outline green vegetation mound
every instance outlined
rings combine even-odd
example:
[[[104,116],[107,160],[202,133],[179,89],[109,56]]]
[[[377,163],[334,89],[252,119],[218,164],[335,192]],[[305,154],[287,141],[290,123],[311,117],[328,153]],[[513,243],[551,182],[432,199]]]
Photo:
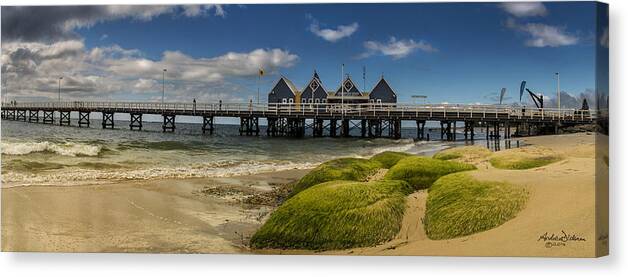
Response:
[[[406,181],[416,189],[423,189],[428,188],[440,177],[452,173],[476,169],[475,166],[457,162],[441,160],[418,156],[412,156],[400,160],[396,165],[389,169],[384,179],[389,180],[402,180]]]
[[[466,146],[464,147],[457,147],[443,150],[435,154],[433,158],[441,160],[452,160],[461,162],[474,163],[478,163],[486,160],[491,154],[490,150],[485,147],[479,146]]]
[[[361,181],[365,181],[369,175],[374,173],[383,166],[378,162],[365,159],[353,158],[340,158],[323,163],[301,178],[295,186],[291,195],[292,196],[314,185],[330,181],[338,180]]]
[[[527,199],[527,192],[522,188],[507,183],[499,182],[478,181],[464,173],[457,173],[442,177],[435,182],[429,190],[426,207],[426,212],[424,223],[427,236],[432,239],[449,239],[464,236],[494,228],[515,217],[518,212],[523,209]]]
[[[370,158],[372,159],[369,160],[379,162],[382,166],[384,168],[388,169],[395,165],[398,161],[406,157],[411,156],[411,154],[401,152],[397,152],[387,151],[378,154]]]
[[[294,196],[273,212],[269,219],[254,235],[251,240],[251,248],[270,248],[324,250],[372,246],[392,239],[400,230],[405,207],[405,197],[413,191],[410,185],[402,181],[377,181],[365,183],[350,181],[331,181],[311,187]]]
[[[544,166],[564,159],[561,156],[549,150],[529,147],[528,149],[524,148],[507,150],[495,153],[489,160],[493,167],[501,169],[505,169],[522,170]]]

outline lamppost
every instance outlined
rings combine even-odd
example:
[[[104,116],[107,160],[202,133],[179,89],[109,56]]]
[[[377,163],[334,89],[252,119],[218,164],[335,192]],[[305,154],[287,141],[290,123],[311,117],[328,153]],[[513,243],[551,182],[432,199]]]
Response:
[[[163,109],[165,94],[165,72],[167,72],[167,69],[164,68],[162,72],[162,101],[161,101],[162,107]]]
[[[61,98],[61,81],[63,78],[63,76],[61,76],[60,78],[59,76],[58,83],[58,101],[60,104],[61,100],[60,102]]]
[[[344,119],[344,113],[345,115],[344,108],[344,62],[341,67],[341,104],[342,116]]]
[[[560,111],[561,106],[560,103],[560,77],[559,72],[557,72],[555,73],[557,80],[557,107]]]

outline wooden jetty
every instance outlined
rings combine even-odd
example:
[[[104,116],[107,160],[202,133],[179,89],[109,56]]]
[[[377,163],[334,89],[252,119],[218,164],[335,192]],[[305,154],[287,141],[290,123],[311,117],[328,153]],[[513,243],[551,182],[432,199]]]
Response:
[[[78,113],[77,127],[90,127],[90,114],[95,113],[102,113],[102,128],[115,128],[114,115],[119,114],[130,114],[129,129],[134,130],[143,130],[143,115],[160,115],[163,119],[162,132],[174,132],[176,128],[176,116],[202,117],[201,130],[212,135],[215,129],[214,122],[215,117],[231,117],[240,119],[240,135],[253,136],[260,135],[260,119],[265,118],[267,122],[266,134],[271,137],[280,136],[303,137],[308,133],[315,137],[329,136],[334,137],[349,137],[351,130],[360,129],[360,137],[378,137],[401,138],[401,121],[410,121],[416,124],[417,130],[416,139],[426,139],[425,124],[430,121],[440,123],[440,134],[442,140],[455,140],[458,124],[464,131],[465,139],[475,139],[475,128],[486,128],[486,138],[509,138],[513,135],[526,135],[557,132],[562,127],[595,123],[596,111],[571,109],[548,109],[526,108],[501,105],[429,104],[420,105],[393,103],[338,104],[322,103],[272,103],[266,104],[240,103],[165,103],[143,102],[97,102],[75,101],[71,102],[2,103],[2,119],[66,126],[71,126],[70,113]]]

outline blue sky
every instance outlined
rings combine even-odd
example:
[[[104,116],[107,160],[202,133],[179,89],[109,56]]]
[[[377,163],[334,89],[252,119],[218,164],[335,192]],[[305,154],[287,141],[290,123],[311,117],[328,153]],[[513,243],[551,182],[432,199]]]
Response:
[[[76,90],[80,91],[81,80],[88,77],[119,80],[119,85],[109,98],[142,100],[155,99],[161,96],[161,67],[172,65],[168,72],[167,90],[177,91],[168,97],[170,101],[187,101],[193,97],[208,101],[223,99],[245,100],[256,96],[257,85],[254,67],[263,67],[267,73],[259,85],[264,96],[281,73],[303,88],[316,68],[327,90],[335,90],[341,77],[341,64],[345,63],[345,73],[350,74],[362,90],[362,67],[367,67],[367,89],[371,88],[382,73],[398,94],[400,102],[411,102],[410,96],[417,94],[427,95],[430,103],[494,103],[500,89],[505,86],[512,101],[518,100],[519,82],[526,80],[530,89],[553,97],[556,92],[555,72],[561,73],[561,90],[574,96],[595,88],[595,49],[601,45],[596,29],[595,6],[593,2],[549,2],[508,4],[484,3],[259,5],[208,7],[197,15],[187,10],[161,11],[145,16],[132,12],[94,19],[67,31],[58,38],[39,43],[51,45],[60,41],[79,40],[84,54],[96,49],[112,49],[106,61],[98,64],[102,67],[86,66],[81,70],[68,69],[65,74],[76,78]],[[234,59],[234,63],[250,62],[257,48],[264,57],[258,64],[248,64],[242,68],[232,65],[223,65],[231,59],[223,59],[227,53],[242,54],[245,61]],[[136,64],[146,60],[153,69],[137,72],[122,63]],[[215,69],[206,72],[197,68],[196,64],[209,67],[227,66],[229,70]],[[141,93],[131,89],[124,94],[125,86],[143,88]],[[181,54],[166,58],[164,52]],[[93,90],[96,96],[101,89],[96,84]],[[23,38],[16,38],[16,43],[25,43]],[[267,57],[275,49],[277,56]],[[53,96],[42,91],[41,97]],[[205,78],[203,73],[214,76]]]

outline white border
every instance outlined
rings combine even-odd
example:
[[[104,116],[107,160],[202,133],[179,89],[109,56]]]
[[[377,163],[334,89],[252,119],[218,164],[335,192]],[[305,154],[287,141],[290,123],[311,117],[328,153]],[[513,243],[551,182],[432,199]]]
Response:
[[[489,276],[590,276],[595,274],[599,276],[628,276],[627,240],[622,235],[628,234],[626,226],[628,201],[622,198],[628,197],[628,170],[620,170],[627,165],[628,147],[624,138],[628,137],[628,131],[626,127],[620,129],[620,122],[628,122],[626,96],[628,92],[625,69],[628,64],[628,57],[623,49],[628,49],[628,0],[609,0],[611,23],[610,56],[611,76],[611,137],[610,141],[611,187],[611,230],[610,234],[611,256],[597,259],[523,258],[471,258],[449,257],[352,257],[219,255],[74,254],[0,253],[0,276],[108,276],[191,276],[350,276],[470,276],[474,275]],[[135,0],[57,1],[3,0],[2,5],[105,4],[208,3],[208,1],[198,0],[141,1]],[[272,3],[318,2],[339,2],[326,0],[313,1],[273,0]],[[232,1],[218,0],[212,3],[257,3],[261,2],[248,0]],[[382,2],[362,0],[342,2]],[[399,2],[416,2],[412,1],[394,1]]]

